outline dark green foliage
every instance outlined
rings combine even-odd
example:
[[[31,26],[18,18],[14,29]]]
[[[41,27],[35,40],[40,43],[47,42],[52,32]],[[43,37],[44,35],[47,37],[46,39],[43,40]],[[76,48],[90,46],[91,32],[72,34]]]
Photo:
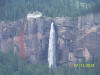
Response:
[[[86,63],[91,63],[89,64],[94,63],[95,65],[95,67],[91,69],[92,68],[84,69],[75,68],[72,66],[73,67],[69,67],[67,64],[61,65],[56,68],[50,70],[49,68],[48,70],[48,65],[44,64],[46,65],[34,64],[28,64],[26,61],[26,59],[22,60],[20,57],[16,56],[15,57],[12,53],[8,52],[4,53],[0,52],[0,75],[100,75],[100,60],[99,58],[95,58],[94,62],[93,60],[92,60]]]
[[[91,11],[95,13],[99,13],[100,11],[100,3],[98,3],[93,7],[92,6]]]
[[[100,7],[99,0],[97,0],[94,2],[93,0],[89,1],[91,0],[78,0],[80,1],[76,0],[0,0],[0,20],[18,20],[18,19],[26,17],[26,15],[30,12],[36,11],[37,10],[43,13],[44,16],[54,17],[67,16],[78,16],[80,13],[81,15],[84,14],[82,15],[92,12],[90,11],[94,12],[98,12],[100,11],[99,9]],[[80,8],[81,6],[81,4],[79,4],[84,2],[87,3],[88,6],[91,6],[87,8]],[[96,4],[97,3],[99,4]]]
[[[98,13],[100,13],[100,0],[96,0],[92,1],[94,0],[89,1],[87,0],[88,1],[87,4],[87,8],[81,8],[80,6],[78,14],[81,15],[85,15],[91,13],[95,13],[93,14]],[[86,0],[82,0],[84,1]]]
[[[100,5],[99,0],[97,0],[94,2],[93,0],[89,1],[91,0],[79,0],[79,2],[76,0],[0,0],[0,20],[16,20],[22,18],[23,18],[30,12],[36,11],[37,10],[43,13],[44,16],[54,17],[67,16],[78,16],[79,14],[82,15],[92,12],[98,12],[100,11],[99,7],[100,9]],[[88,7],[87,9],[85,8],[80,8],[80,3],[83,3],[81,2],[85,2],[89,5],[87,6],[92,6],[90,7],[92,8]],[[99,4],[96,4],[97,3]]]
[[[6,0],[0,0],[0,20],[16,20],[20,18],[24,17],[28,14],[26,13],[32,12],[37,10],[40,11],[46,16],[54,17],[59,16],[70,16],[78,11],[77,6],[76,8],[77,4],[75,0],[8,0],[10,1]]]

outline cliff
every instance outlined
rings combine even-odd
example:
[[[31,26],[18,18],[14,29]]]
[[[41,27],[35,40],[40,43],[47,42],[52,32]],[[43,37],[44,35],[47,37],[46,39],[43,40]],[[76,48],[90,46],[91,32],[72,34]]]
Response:
[[[0,21],[0,50],[2,50],[4,52],[8,51],[12,49],[15,56],[16,55],[24,56],[24,50],[25,52],[25,58],[26,58],[28,63],[40,63],[44,64],[47,63],[48,52],[48,48],[49,36],[51,22],[54,22],[54,24],[56,31],[56,54],[57,64],[63,64],[64,62],[71,61],[71,62],[80,61],[84,56],[87,61],[92,57],[95,56],[99,56],[100,50],[99,51],[100,47],[99,45],[100,43],[100,38],[99,40],[100,34],[100,14],[89,14],[84,16],[79,16],[78,18],[62,17],[53,18],[45,17],[33,19],[27,20],[26,18],[13,22],[8,22],[6,23],[2,21],[1,23]]]

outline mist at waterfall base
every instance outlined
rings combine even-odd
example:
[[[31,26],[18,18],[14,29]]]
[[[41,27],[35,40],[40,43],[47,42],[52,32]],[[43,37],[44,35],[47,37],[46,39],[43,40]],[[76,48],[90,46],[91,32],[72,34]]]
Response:
[[[56,48],[55,41],[55,34],[54,23],[52,21],[50,31],[49,42],[48,55],[48,60],[49,68],[56,67],[56,61],[55,52]]]

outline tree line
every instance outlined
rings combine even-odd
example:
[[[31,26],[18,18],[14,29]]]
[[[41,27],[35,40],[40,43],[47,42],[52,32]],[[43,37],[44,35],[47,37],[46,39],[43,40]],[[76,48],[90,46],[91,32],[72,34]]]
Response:
[[[87,0],[83,0],[84,1],[79,0],[0,0],[0,20],[16,20],[22,18],[23,18],[30,12],[37,11],[37,10],[43,13],[44,16],[55,17],[67,16],[71,16],[78,15],[80,12],[81,10],[83,13],[83,8],[80,8],[80,3],[84,2],[85,1],[86,4],[86,1],[88,5],[89,5],[93,6],[98,0],[94,3],[90,1],[92,1],[94,0],[89,1],[87,2]],[[98,9],[99,11],[99,8],[97,8],[99,5],[96,7],[92,9]],[[85,8],[84,10],[87,12]]]

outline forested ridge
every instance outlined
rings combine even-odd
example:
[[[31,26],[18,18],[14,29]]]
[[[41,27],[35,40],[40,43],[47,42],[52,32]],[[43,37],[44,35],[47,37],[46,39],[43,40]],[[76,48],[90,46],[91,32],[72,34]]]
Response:
[[[83,12],[82,14],[84,13],[83,11],[83,10],[87,12],[90,12],[91,10],[91,6],[94,10],[95,8],[98,12],[99,8],[98,9],[99,5],[100,7],[99,0],[94,0],[96,1],[92,0],[0,0],[0,20],[15,20],[25,17],[29,12],[38,11],[42,12],[44,16],[54,17],[69,16],[76,16],[80,14],[80,12]],[[83,8],[81,7],[83,2],[84,3],[89,7],[87,8],[85,7]],[[95,3],[98,3],[98,6],[97,4]],[[84,6],[84,4],[82,5]],[[96,7],[95,5],[96,4]]]

